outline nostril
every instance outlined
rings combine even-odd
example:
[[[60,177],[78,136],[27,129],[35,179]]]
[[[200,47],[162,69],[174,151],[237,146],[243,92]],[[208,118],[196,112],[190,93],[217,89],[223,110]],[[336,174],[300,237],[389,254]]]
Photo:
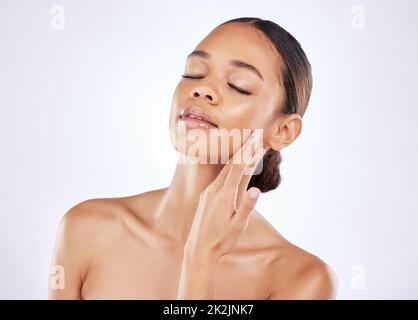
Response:
[[[210,95],[209,95],[206,96],[208,97],[211,102],[213,99]]]

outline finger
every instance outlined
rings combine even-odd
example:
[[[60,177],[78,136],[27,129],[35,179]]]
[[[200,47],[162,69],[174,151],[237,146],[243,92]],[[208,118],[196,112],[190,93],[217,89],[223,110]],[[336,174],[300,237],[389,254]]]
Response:
[[[245,171],[243,177],[241,181],[240,186],[243,190],[247,190],[248,186],[249,183],[254,173],[259,174],[262,172],[263,168],[263,158],[267,150],[263,147],[259,147],[261,148],[258,148],[253,157],[253,159]]]
[[[251,142],[249,143],[244,145],[241,152],[236,155],[237,159],[236,163],[240,163],[245,162],[245,164],[251,164],[252,158],[257,150],[258,149],[262,146],[263,146],[263,137],[262,130],[256,130],[252,132],[251,138]]]
[[[260,174],[263,168],[262,165],[264,164],[259,162],[263,160],[263,158],[267,150],[262,146],[260,146],[256,151],[247,166],[245,170],[244,175],[246,179],[251,179],[251,177],[254,173],[256,174]]]
[[[231,167],[226,177],[224,182],[224,186],[227,190],[232,189],[236,190],[248,165],[252,162],[252,158],[254,155],[254,147],[257,142],[253,134],[250,138],[252,140],[246,142],[241,149],[239,153],[235,153],[234,156],[236,156],[232,164],[229,164]]]
[[[234,166],[234,160],[243,148],[251,142],[251,138],[253,133],[252,131],[251,133],[244,142],[233,154],[229,159],[213,182],[216,188],[217,187],[221,187],[224,183],[226,178],[230,173],[231,170]]]
[[[253,143],[246,146],[244,152],[245,153],[250,154],[254,145],[259,144],[259,146],[251,156],[249,160],[245,160],[243,163],[235,165],[229,172],[229,173],[225,180],[224,186],[228,189],[232,188],[235,190],[241,186],[244,178],[245,191],[247,187],[251,176],[257,167],[257,165],[262,159],[264,155],[265,151],[262,144],[257,140],[253,140]]]
[[[253,177],[253,173],[258,174],[262,173],[263,167],[263,163],[264,159],[263,159],[267,149],[262,148],[261,150],[256,152],[260,152],[260,154],[256,153],[253,164],[250,166],[254,166],[251,169],[251,167],[247,169],[242,178],[238,187],[238,190],[236,200],[236,204],[239,205],[244,197],[251,179]]]
[[[244,197],[241,202],[237,211],[236,214],[233,215],[232,219],[234,219],[236,223],[241,224],[246,222],[250,214],[254,208],[256,204],[260,194],[260,190],[256,187],[252,187],[245,193]]]
[[[235,163],[240,163],[241,159],[241,155],[243,150],[248,146],[248,144],[252,143],[255,136],[255,132],[252,128],[251,131],[249,135],[245,139],[241,145],[233,152],[227,163],[232,163],[237,164]],[[243,131],[246,132],[247,130]]]

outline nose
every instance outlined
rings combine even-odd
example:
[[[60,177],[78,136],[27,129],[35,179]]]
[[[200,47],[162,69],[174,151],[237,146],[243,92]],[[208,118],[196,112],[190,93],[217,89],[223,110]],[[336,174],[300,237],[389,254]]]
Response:
[[[200,86],[196,88],[194,88],[191,92],[191,98],[195,100],[200,98],[201,97],[208,100],[210,104],[215,105],[219,103],[218,99],[219,100],[218,96],[213,89],[212,89],[207,86]]]

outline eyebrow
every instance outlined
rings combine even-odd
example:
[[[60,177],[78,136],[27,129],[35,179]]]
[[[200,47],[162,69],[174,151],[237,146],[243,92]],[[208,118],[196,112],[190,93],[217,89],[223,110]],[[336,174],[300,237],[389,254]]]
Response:
[[[257,68],[252,65],[242,61],[238,60],[230,60],[230,64],[234,66],[248,70],[252,72],[257,75],[260,79],[264,81],[264,79],[261,73]],[[210,59],[211,55],[207,52],[202,50],[195,50],[188,55],[187,59],[188,59],[193,56],[197,56],[206,59]]]

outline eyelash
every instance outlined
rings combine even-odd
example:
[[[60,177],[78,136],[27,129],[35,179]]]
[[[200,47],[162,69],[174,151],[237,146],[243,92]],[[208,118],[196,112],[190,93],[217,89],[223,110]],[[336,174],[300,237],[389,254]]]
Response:
[[[229,83],[227,84],[233,89],[244,95],[251,95],[251,93],[247,91],[241,89]],[[197,76],[185,75],[181,75],[183,78],[188,79],[201,79],[204,77],[202,76]]]

